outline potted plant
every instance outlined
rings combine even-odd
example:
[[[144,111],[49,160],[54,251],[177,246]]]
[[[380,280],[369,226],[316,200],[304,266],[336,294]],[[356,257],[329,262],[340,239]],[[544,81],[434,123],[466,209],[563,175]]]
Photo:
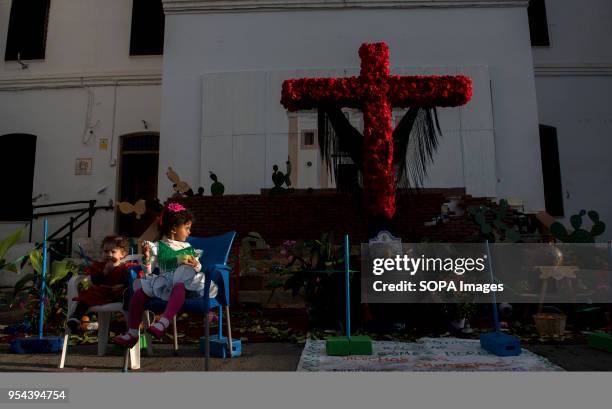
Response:
[[[50,272],[47,278],[45,303],[46,303],[45,314],[45,322],[60,325],[64,318],[67,306],[66,294],[67,290],[67,281],[74,275],[79,274],[81,267],[70,259],[65,259],[61,261],[56,261],[51,264]],[[12,307],[17,305],[25,307],[27,317],[33,326],[37,325],[38,320],[43,259],[41,250],[35,248],[27,256],[27,262],[32,268],[32,272],[25,275],[15,284],[11,306]]]
[[[321,240],[302,240],[294,242],[285,242],[285,248],[288,254],[289,263],[285,266],[281,274],[287,276],[282,287],[286,290],[291,290],[294,297],[302,292],[305,300],[309,321],[312,326],[326,326],[337,327],[337,322],[342,320],[342,313],[338,300],[344,277],[336,272],[342,270],[344,263],[344,254],[341,246],[335,244],[333,233],[322,234]]]
[[[18,272],[18,262],[10,262],[5,259],[7,253],[10,248],[20,240],[23,232],[23,230],[19,230],[4,238],[0,243],[0,271],[4,271],[16,273]]]

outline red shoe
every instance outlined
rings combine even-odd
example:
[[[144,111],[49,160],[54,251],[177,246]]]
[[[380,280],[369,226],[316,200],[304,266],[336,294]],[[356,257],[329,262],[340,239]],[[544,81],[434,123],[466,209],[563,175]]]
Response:
[[[156,326],[152,325],[151,325],[144,330],[156,338],[158,339],[162,339],[166,331],[166,327],[162,330],[158,329]],[[162,326],[164,325],[162,324],[161,324]]]
[[[126,348],[131,348],[135,346],[139,341],[139,337],[131,334],[127,333],[127,338],[124,337],[124,335],[115,336],[111,341],[116,344],[122,346]]]

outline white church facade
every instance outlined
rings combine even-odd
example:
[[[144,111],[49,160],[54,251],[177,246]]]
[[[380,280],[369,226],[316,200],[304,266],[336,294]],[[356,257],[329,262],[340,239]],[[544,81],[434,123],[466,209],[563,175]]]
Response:
[[[553,208],[563,220],[583,208],[600,211],[602,221],[612,221],[612,162],[606,159],[612,149],[612,50],[600,44],[612,36],[612,4],[605,0],[591,0],[587,10],[579,0],[541,0],[539,13],[528,18],[528,0],[395,0],[316,0],[171,0],[155,1],[129,0],[85,1],[37,0],[45,11],[43,56],[15,55],[16,21],[15,5],[19,0],[0,0],[0,79],[0,141],[6,168],[20,174],[18,191],[28,177],[19,170],[19,153],[5,150],[18,135],[34,135],[36,144],[31,181],[34,204],[95,200],[98,205],[133,199],[139,194],[154,194],[163,199],[173,192],[165,173],[170,166],[195,189],[202,185],[210,195],[210,170],[225,184],[225,194],[259,193],[260,189],[272,187],[272,166],[277,163],[283,171],[288,157],[292,164],[292,179],[296,188],[329,188],[334,186],[316,148],[317,116],[315,112],[288,113],[280,104],[282,80],[303,77],[338,77],[358,75],[360,62],[357,51],[362,42],[386,42],[390,47],[391,73],[403,75],[464,74],[473,78],[473,99],[464,107],[439,109],[443,139],[424,186],[439,188],[464,188],[471,196],[516,199],[530,212]],[[99,211],[94,219],[94,234],[103,235],[115,230],[119,221],[117,211]],[[0,221],[0,237],[27,222],[7,219]],[[346,114],[356,127],[361,127],[361,113],[347,109]],[[51,216],[52,229],[63,225],[67,217]],[[3,203],[11,200],[12,191],[3,188]],[[164,50],[153,34],[161,30]],[[41,228],[35,222],[34,239]]]

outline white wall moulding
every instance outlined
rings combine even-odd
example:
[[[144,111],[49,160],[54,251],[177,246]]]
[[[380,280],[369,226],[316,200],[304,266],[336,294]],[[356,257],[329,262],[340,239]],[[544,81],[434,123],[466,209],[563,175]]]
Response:
[[[300,9],[326,9],[361,8],[365,9],[384,8],[444,8],[467,7],[527,7],[529,0],[163,0],[165,14],[191,14],[221,12],[246,12],[254,10],[277,10]]]
[[[542,77],[547,76],[612,76],[612,63],[606,64],[535,64],[535,74]]]
[[[153,71],[149,72],[116,72],[94,73],[49,74],[38,75],[0,76],[0,91],[11,91],[37,89],[70,88],[110,86],[135,86],[160,85],[162,81],[162,75],[161,71]]]

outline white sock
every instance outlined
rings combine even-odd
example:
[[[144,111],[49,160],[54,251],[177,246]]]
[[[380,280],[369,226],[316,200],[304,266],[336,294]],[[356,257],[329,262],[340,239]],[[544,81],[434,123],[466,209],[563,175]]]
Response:
[[[159,329],[164,329],[168,328],[168,325],[170,325],[170,321],[165,317],[161,317],[156,323],[157,324],[162,324],[160,325],[164,327],[163,328],[157,327]]]

